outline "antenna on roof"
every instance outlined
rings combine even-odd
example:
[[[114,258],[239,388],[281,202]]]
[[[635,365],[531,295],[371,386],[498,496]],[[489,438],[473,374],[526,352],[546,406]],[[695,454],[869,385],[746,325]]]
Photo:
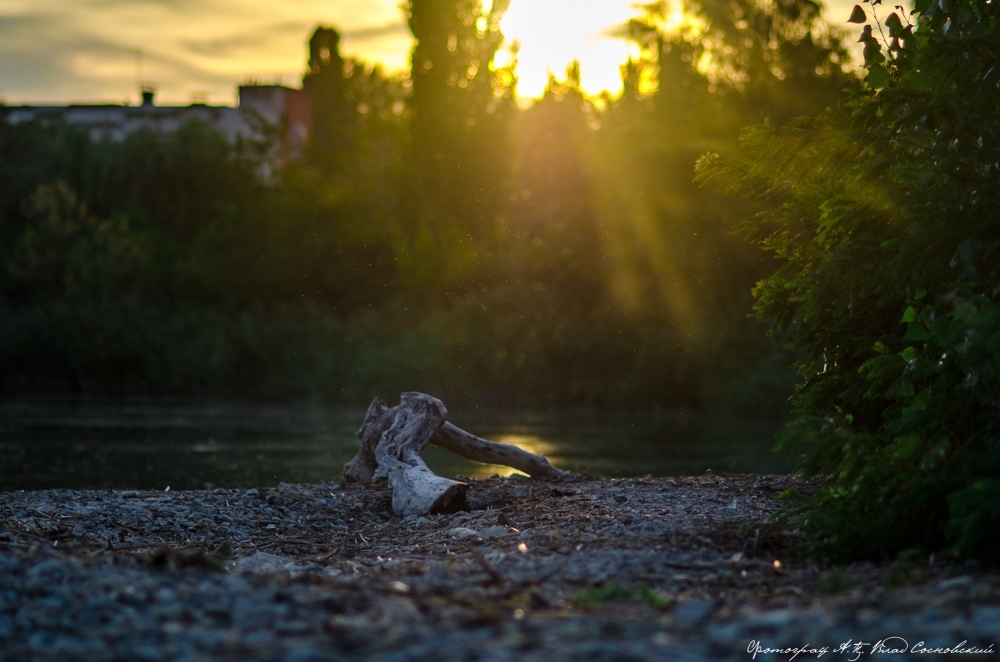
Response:
[[[139,48],[135,49],[136,59],[136,89],[139,94],[141,100],[143,96],[143,92],[145,87],[143,81],[143,51]]]

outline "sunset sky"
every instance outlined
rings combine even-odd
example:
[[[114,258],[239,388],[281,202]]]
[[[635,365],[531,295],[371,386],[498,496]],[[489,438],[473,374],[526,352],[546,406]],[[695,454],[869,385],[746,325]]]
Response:
[[[196,97],[212,104],[235,104],[237,84],[251,80],[299,86],[306,62],[308,37],[318,24],[334,26],[343,33],[342,53],[395,70],[407,69],[411,40],[398,0],[293,0],[279,3],[261,0],[0,0],[0,100],[8,104],[138,103],[138,79],[156,87],[158,104],[186,104]],[[506,36],[521,40],[520,93],[529,97],[541,93],[549,69],[561,77],[567,63],[580,58],[584,88],[591,92],[620,89],[619,66],[629,55],[629,45],[608,35],[608,29],[635,15],[634,0],[513,0],[503,25]],[[829,17],[842,26],[850,12],[851,0],[834,0]]]

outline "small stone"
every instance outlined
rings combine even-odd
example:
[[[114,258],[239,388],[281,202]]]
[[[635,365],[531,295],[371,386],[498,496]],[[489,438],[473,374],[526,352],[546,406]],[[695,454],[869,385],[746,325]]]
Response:
[[[448,532],[449,536],[456,539],[465,539],[477,537],[477,532],[467,527],[455,527]]]
[[[761,612],[754,616],[745,619],[745,623],[750,627],[754,629],[780,629],[788,625],[796,619],[798,612],[792,609],[780,609]]]
[[[674,623],[683,628],[689,628],[698,626],[703,622],[714,612],[716,605],[714,602],[701,600],[689,600],[678,603],[672,612]]]
[[[938,582],[938,588],[944,590],[960,587],[965,587],[973,583],[972,577],[966,576],[957,576]]]
[[[281,657],[286,662],[312,662],[316,660],[321,660],[329,658],[322,649],[312,646],[305,647],[294,649]]]
[[[975,628],[984,632],[993,632],[997,623],[1000,622],[1000,606],[983,606],[974,608],[972,618],[972,623]]]
[[[65,582],[69,575],[67,568],[61,563],[55,560],[48,560],[40,563],[31,568],[26,572],[24,580],[24,588],[33,592],[42,592],[50,589]]]
[[[731,645],[735,642],[741,641],[745,635],[741,623],[737,622],[732,622],[723,624],[714,623],[705,626],[704,631],[706,639],[713,643],[720,644],[724,647]]]
[[[510,530],[505,527],[499,526],[492,526],[479,531],[477,535],[481,538],[488,539],[508,536],[513,534]]]

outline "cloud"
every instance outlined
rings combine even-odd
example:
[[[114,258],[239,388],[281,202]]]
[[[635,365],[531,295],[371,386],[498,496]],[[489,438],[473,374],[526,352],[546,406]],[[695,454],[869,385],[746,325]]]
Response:
[[[22,14],[0,18],[0,96],[9,103],[29,100],[52,102],[62,99],[76,99],[89,96],[85,92],[98,86],[105,94],[114,90],[115,98],[123,98],[131,86],[109,86],[98,80],[100,76],[92,71],[78,71],[76,65],[78,58],[108,62],[121,61],[127,68],[135,60],[128,50],[117,43],[88,34],[67,29],[64,22],[38,14]]]
[[[275,45],[286,43],[290,36],[305,44],[309,36],[303,32],[302,25],[296,22],[284,22],[286,23],[271,24],[262,30],[243,30],[215,37],[197,39],[185,38],[178,39],[177,44],[190,52],[218,58],[238,56],[253,51],[271,50]]]
[[[269,0],[34,0],[3,0],[0,4],[0,98],[11,104],[41,102],[138,100],[136,50],[142,49],[142,79],[158,86],[158,98],[164,103],[187,103],[194,90],[207,95],[212,103],[234,103],[236,86],[247,78],[297,85],[306,65],[308,38],[317,25],[335,25],[344,35],[344,54],[396,68],[404,65],[411,45],[397,0],[298,0],[287,4]]]
[[[180,12],[185,12],[195,9],[202,9],[209,5],[216,4],[211,0],[76,0],[75,4],[80,7],[104,10],[118,10],[125,6],[136,7],[149,7]]]
[[[407,24],[403,21],[399,21],[378,26],[350,29],[341,31],[345,40],[360,42],[382,39],[388,37],[393,37],[402,36],[409,37],[410,33]]]

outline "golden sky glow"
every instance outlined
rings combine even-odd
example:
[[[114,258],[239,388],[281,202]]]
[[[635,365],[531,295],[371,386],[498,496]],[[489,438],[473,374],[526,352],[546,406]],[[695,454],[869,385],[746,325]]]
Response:
[[[196,96],[214,104],[234,104],[237,84],[249,80],[298,86],[305,67],[308,37],[317,25],[331,25],[343,32],[343,53],[399,71],[407,68],[412,41],[397,0],[143,0],[0,0],[0,99],[9,104],[86,102],[137,103],[138,51],[142,51],[141,75],[144,82],[155,85],[159,104],[186,104]],[[619,68],[633,50],[627,43],[609,36],[609,29],[633,16],[632,0],[513,0],[501,26],[510,39],[520,40],[519,91],[523,96],[539,96],[551,71],[562,80],[567,65],[575,59],[581,60],[582,84],[587,92],[620,91]],[[837,23],[844,25],[853,0],[835,0],[828,15]]]
[[[620,67],[636,49],[623,40],[614,38],[609,33],[612,28],[623,23],[635,15],[634,0],[578,0],[571,2],[558,0],[513,0],[501,24],[501,28],[507,40],[520,42],[518,91],[521,96],[538,97],[543,92],[550,72],[563,79],[566,68],[574,60],[580,60],[582,86],[589,94],[607,90],[613,93],[621,91]]]
[[[291,0],[285,3],[265,0],[0,0],[0,98],[8,103],[137,102],[137,50],[142,50],[142,78],[157,88],[159,103],[184,105],[195,95],[206,95],[210,104],[234,103],[238,84],[249,79],[299,86],[307,58],[307,43],[312,30],[319,24],[336,26],[344,34],[343,52],[396,70],[407,67],[411,39],[397,0]]]

